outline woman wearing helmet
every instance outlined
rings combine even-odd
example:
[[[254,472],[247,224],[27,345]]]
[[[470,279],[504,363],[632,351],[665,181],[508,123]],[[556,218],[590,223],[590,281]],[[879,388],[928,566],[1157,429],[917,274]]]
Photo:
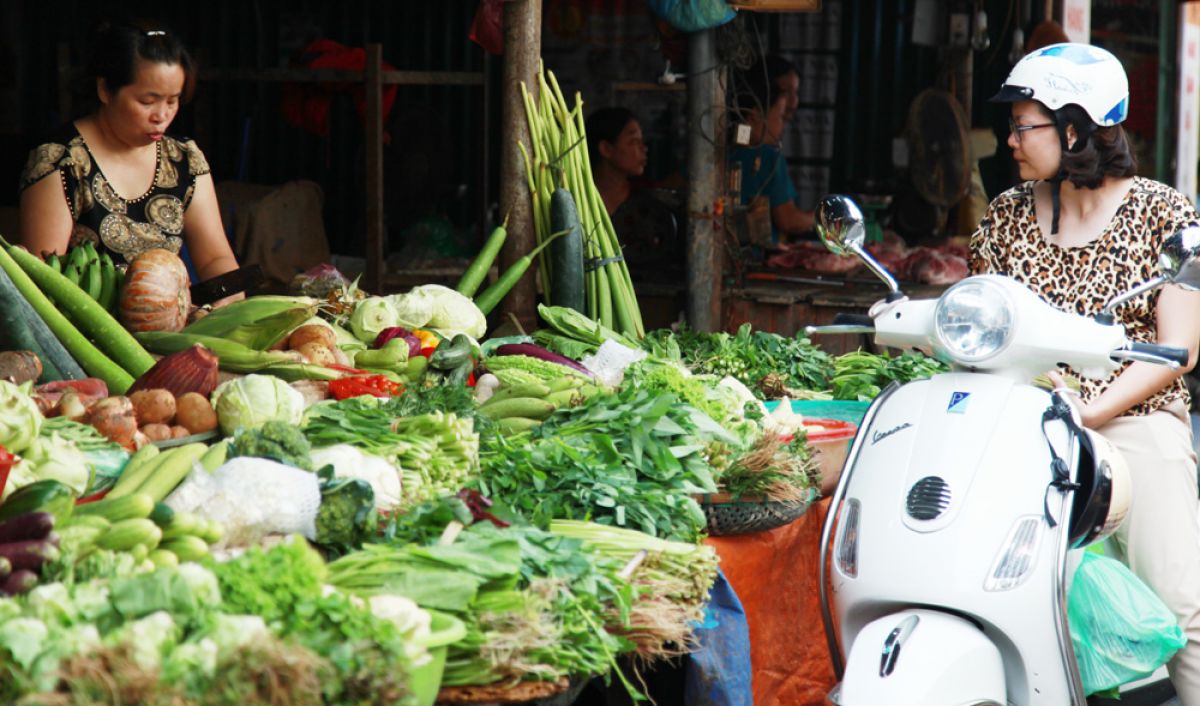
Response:
[[[994,100],[1011,104],[1009,144],[1024,182],[995,198],[971,239],[971,273],[1001,273],[1021,281],[1055,307],[1084,315],[1096,315],[1112,297],[1156,276],[1160,242],[1184,225],[1200,222],[1200,216],[1186,197],[1168,186],[1136,175],[1136,161],[1121,123],[1128,114],[1128,81],[1120,62],[1109,52],[1089,45],[1065,43],[1037,49],[1018,62]],[[1119,307],[1115,314],[1131,339],[1189,349],[1189,365],[1178,370],[1142,362],[1130,363],[1105,380],[1084,380],[1078,404],[1084,424],[1108,437],[1125,455],[1133,480],[1133,505],[1114,542],[1131,568],[1175,612],[1189,642],[1168,664],[1172,681],[1184,706],[1200,706],[1200,532],[1195,458],[1188,415],[1189,397],[1181,376],[1195,365],[1200,337],[1200,294],[1171,284]]]

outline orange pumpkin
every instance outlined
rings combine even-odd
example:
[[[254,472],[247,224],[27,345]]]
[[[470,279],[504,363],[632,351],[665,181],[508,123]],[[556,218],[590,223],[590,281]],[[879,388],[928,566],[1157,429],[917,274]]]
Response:
[[[118,306],[119,320],[129,331],[178,331],[185,326],[191,305],[189,276],[182,260],[172,252],[164,249],[151,249],[137,256],[129,265],[121,292]]]

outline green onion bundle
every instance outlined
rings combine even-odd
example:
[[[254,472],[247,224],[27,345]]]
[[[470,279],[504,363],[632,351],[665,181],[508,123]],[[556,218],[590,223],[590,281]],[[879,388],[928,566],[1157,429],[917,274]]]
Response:
[[[594,320],[627,336],[639,338],[644,334],[642,319],[628,270],[610,218],[593,181],[587,147],[582,97],[576,92],[574,109],[569,109],[553,73],[542,69],[538,75],[540,101],[535,103],[525,85],[521,86],[532,142],[532,157],[524,144],[518,144],[523,156],[531,195],[537,241],[540,245],[551,236],[550,200],[557,185],[570,192],[575,201],[584,233],[586,258],[585,285],[588,314]],[[544,252],[538,261],[543,285],[548,291],[551,280],[550,258]]]

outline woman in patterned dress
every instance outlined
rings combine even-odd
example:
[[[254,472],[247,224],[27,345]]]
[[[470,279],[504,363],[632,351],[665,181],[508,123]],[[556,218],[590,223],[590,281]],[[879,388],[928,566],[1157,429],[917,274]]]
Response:
[[[102,25],[98,30],[91,67],[100,104],[96,111],[61,128],[55,136],[32,151],[20,179],[20,242],[34,254],[64,253],[69,247],[89,240],[112,255],[116,262],[126,262],[147,250],[162,247],[178,254],[184,244],[199,279],[205,280],[238,267],[221,222],[213,181],[206,159],[194,141],[165,134],[183,102],[190,98],[196,78],[193,62],[177,36],[162,27],[142,22]]]
[[[1018,280],[1057,308],[1087,316],[1095,316],[1115,295],[1155,277],[1161,242],[1180,228],[1200,221],[1192,202],[1171,187],[1136,175],[1136,162],[1121,124],[1128,113],[1128,82],[1120,62],[1108,51],[1087,45],[1063,43],[1036,50],[1018,62],[994,100],[1011,103],[1010,144],[1024,182],[994,199],[970,242],[972,273],[1000,273]],[[1175,614],[1189,642],[1168,664],[1173,684],[1184,706],[1200,706],[1200,528],[1198,524],[1197,467],[1188,412],[1189,396],[1181,376],[1196,364],[1200,335],[1200,294],[1171,284],[1121,305],[1114,314],[1132,340],[1189,349],[1189,365],[1177,370],[1144,362],[1130,362],[1105,380],[1084,380],[1076,403],[1084,424],[1108,437],[1126,456],[1134,487],[1131,510],[1114,536],[1116,552]],[[1064,380],[1057,371],[1050,374],[1061,389]]]

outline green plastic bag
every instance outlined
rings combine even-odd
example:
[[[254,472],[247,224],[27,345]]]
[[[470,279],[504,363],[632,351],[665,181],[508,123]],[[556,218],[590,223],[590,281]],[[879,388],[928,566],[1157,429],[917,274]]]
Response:
[[[1068,596],[1068,615],[1071,637],[1085,692],[1091,694],[1115,688],[1125,683],[1148,676],[1172,657],[1187,641],[1173,614],[1156,594],[1121,562],[1092,552],[1084,552],[1082,561],[1076,571]]]

